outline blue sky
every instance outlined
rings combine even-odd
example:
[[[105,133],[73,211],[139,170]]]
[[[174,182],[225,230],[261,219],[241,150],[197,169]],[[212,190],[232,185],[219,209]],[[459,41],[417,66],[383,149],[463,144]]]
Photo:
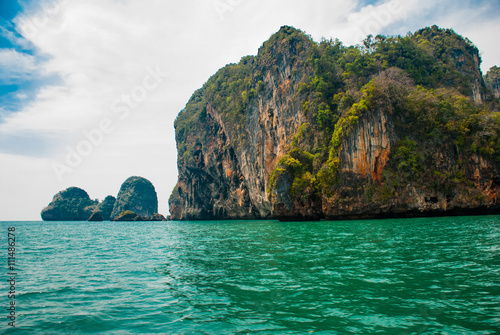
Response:
[[[0,105],[2,108],[0,118],[10,112],[14,112],[22,108],[23,104],[26,104],[40,86],[51,84],[59,79],[55,76],[44,76],[37,71],[36,66],[43,62],[46,58],[44,55],[39,53],[37,49],[29,40],[24,38],[16,29],[16,24],[12,21],[20,14],[25,13],[34,12],[38,6],[33,6],[33,3],[40,4],[36,2],[30,1],[2,0],[0,7],[0,50],[3,51],[2,57],[4,61],[0,60]],[[6,66],[5,59],[8,55],[14,56],[12,50],[25,57],[18,57],[17,60],[10,60],[14,66]]]
[[[21,7],[17,1],[3,1],[0,5],[0,23],[1,27],[0,38],[0,48],[5,49],[14,49],[19,52],[31,52],[20,46],[15,42],[14,38],[22,38],[15,30],[15,26],[10,21],[21,11]],[[13,80],[13,78],[6,78],[2,76],[0,85],[0,98],[1,96],[0,104],[5,108],[11,110],[15,110],[16,106],[15,99],[12,98],[12,94],[19,90],[22,84],[29,85],[31,81],[27,80]]]
[[[103,199],[107,194],[116,195],[121,183],[130,175],[140,175],[151,180],[158,191],[160,213],[168,214],[167,200],[177,178],[173,121],[192,93],[225,64],[238,61],[243,56],[256,53],[260,45],[283,25],[291,25],[304,31],[317,40],[323,38],[338,38],[346,44],[356,44],[368,34],[402,34],[435,24],[445,28],[451,28],[472,40],[480,50],[483,61],[482,71],[500,63],[500,48],[497,35],[500,30],[500,1],[402,0],[361,1],[354,0],[194,0],[172,1],[148,0],[62,0],[24,1],[2,0],[0,7],[0,203],[7,204],[1,214],[0,220],[38,220],[40,211],[58,191],[70,186],[81,186],[94,198]]]

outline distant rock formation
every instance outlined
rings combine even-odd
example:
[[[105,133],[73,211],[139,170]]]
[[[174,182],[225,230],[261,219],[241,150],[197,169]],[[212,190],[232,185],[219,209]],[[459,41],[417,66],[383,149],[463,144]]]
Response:
[[[113,210],[116,200],[116,198],[112,196],[108,195],[102,202],[98,204],[97,209],[97,213],[101,214],[101,217],[102,215],[104,221],[108,221],[111,220],[111,214]]]
[[[44,221],[82,221],[88,219],[97,206],[98,202],[91,200],[86,191],[77,187],[70,187],[56,194],[50,204],[41,211],[41,216]]]
[[[101,203],[97,200],[91,200],[86,191],[77,187],[71,187],[56,194],[50,204],[42,210],[41,216],[44,221],[107,221],[111,220],[116,221],[162,221],[166,220],[164,216],[157,213],[158,209],[158,204],[157,195],[154,187],[151,182],[144,178],[140,177],[130,177],[122,184],[117,199],[109,194]]]
[[[154,187],[150,181],[144,178],[135,176],[129,178],[122,184],[112,211],[111,216],[112,220],[117,220],[123,212],[130,211],[139,216],[148,220],[158,211],[158,204],[157,195]]]

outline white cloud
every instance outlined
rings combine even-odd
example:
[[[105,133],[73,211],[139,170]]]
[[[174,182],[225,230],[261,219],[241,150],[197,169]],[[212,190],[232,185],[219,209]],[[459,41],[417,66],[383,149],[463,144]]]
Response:
[[[500,22],[496,16],[490,14],[499,11],[498,4],[496,8],[492,7],[492,3],[483,2],[485,3],[476,4],[472,7],[466,6],[460,6],[454,3],[454,7],[443,7],[440,12],[441,14],[436,19],[435,24],[447,28],[453,28],[459,34],[470,39],[476,46],[479,50],[483,61],[481,68],[484,74],[491,66],[500,64],[500,44],[496,42],[497,38],[494,32],[500,31]],[[448,15],[444,14],[448,11]]]
[[[403,19],[408,15],[409,9],[413,7],[414,4],[421,1],[409,0],[404,2],[401,0],[391,0],[386,2],[382,2],[376,5],[369,5],[362,8],[357,12],[353,12],[347,16],[347,24],[350,32],[355,34],[350,38],[354,38],[354,44],[364,39],[367,35],[371,34],[374,36],[381,33],[384,28],[392,24],[396,21]]]
[[[0,26],[0,35],[8,40],[14,45],[19,46],[25,49],[29,49],[29,44],[27,40],[19,37],[11,31],[5,28]]]
[[[11,84],[29,79],[32,75],[32,74],[36,69],[35,58],[29,54],[21,53],[13,49],[0,49],[0,81],[4,84]]]
[[[482,62],[481,68],[484,74],[494,65],[500,66],[500,44],[492,41],[492,34],[485,34],[485,31],[500,31],[500,25],[498,20],[487,20],[483,22],[481,26],[472,25],[467,28],[467,37],[477,46],[480,51]]]

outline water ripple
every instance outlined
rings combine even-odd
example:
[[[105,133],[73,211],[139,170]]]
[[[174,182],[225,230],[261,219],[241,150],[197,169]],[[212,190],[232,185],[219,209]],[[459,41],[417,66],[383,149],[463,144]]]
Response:
[[[20,311],[16,333],[73,334],[303,334],[493,334],[500,333],[500,232],[500,218],[495,216],[422,219],[285,223],[266,221],[119,223],[60,222],[0,223],[3,230],[14,224],[19,232],[18,252],[18,305]],[[0,332],[10,333],[5,321],[0,327]],[[2,282],[2,291],[7,291],[6,283]]]

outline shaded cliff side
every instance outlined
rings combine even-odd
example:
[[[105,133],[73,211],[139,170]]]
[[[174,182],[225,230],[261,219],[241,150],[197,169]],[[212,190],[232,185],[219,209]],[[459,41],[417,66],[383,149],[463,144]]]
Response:
[[[218,71],[200,90],[196,91],[175,121],[179,178],[169,200],[172,219],[217,219],[256,218],[305,219],[421,215],[472,212],[478,210],[496,210],[500,179],[498,174],[500,119],[495,111],[497,101],[481,76],[479,52],[472,43],[453,32],[433,26],[404,37],[369,36],[361,47],[347,47],[337,40],[316,43],[301,31],[285,26],[262,45],[257,55],[244,57],[239,64],[231,64]]]

